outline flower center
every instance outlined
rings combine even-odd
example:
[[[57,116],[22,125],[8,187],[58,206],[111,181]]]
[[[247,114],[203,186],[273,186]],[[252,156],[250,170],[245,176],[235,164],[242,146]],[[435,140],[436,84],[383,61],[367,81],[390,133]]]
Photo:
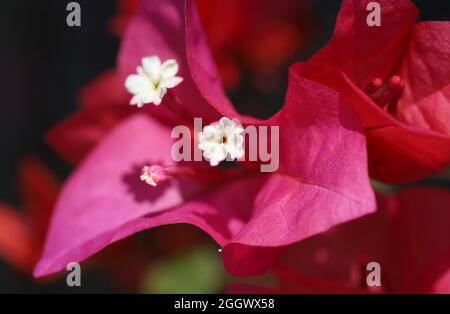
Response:
[[[395,110],[396,105],[401,97],[403,93],[405,86],[403,79],[397,75],[393,75],[387,82],[383,82],[382,78],[375,78],[364,90],[367,95],[371,98],[383,109],[392,112]]]
[[[227,144],[227,137],[224,135],[222,138],[222,142],[223,144]]]
[[[157,81],[153,82],[150,81],[151,86],[153,89],[153,90],[157,91],[160,85],[160,80],[155,80]]]

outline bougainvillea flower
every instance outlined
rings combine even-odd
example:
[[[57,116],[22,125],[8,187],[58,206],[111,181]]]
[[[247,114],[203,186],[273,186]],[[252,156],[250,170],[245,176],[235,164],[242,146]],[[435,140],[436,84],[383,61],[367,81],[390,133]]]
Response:
[[[206,0],[197,0],[201,20],[205,25],[206,35],[223,84],[227,88],[235,88],[241,80],[241,67],[250,68],[255,72],[271,75],[298,52],[302,46],[306,19],[297,18],[304,10],[303,1],[287,0],[283,6],[276,5],[274,1]],[[127,105],[130,101],[129,96],[122,87],[124,83],[113,69],[99,75],[82,90],[79,96],[80,107],[78,111],[54,127],[46,136],[46,141],[58,155],[71,164],[77,165],[95,145],[117,124],[134,111]],[[138,8],[139,0],[118,0],[118,15],[112,19],[110,26],[114,33],[122,35]],[[246,65],[239,65],[239,61],[245,61]],[[161,114],[158,110],[152,114]]]
[[[377,179],[389,183],[397,183],[417,180],[427,175],[445,170],[450,161],[450,73],[447,69],[450,62],[450,22],[424,22],[416,23],[418,12],[415,6],[408,0],[377,0],[381,7],[381,26],[368,27],[367,18],[370,12],[367,8],[368,0],[360,1],[344,0],[337,21],[334,34],[328,45],[305,63],[296,64],[296,72],[307,78],[321,82],[341,93],[357,112],[367,135],[370,175]]]
[[[35,276],[42,276],[64,269],[68,262],[83,260],[111,243],[145,229],[162,225],[185,223],[193,224],[208,233],[222,248],[223,259],[229,270],[239,268],[240,274],[263,272],[269,265],[265,259],[247,260],[248,254],[256,255],[252,247],[278,247],[293,243],[324,231],[337,224],[360,217],[375,210],[373,193],[368,180],[365,139],[357,119],[350,107],[331,89],[291,74],[283,108],[277,115],[265,121],[239,115],[225,94],[205,39],[193,1],[143,1],[123,40],[119,60],[123,79],[134,73],[144,57],[156,55],[162,60],[174,59],[180,65],[178,74],[184,81],[167,92],[160,106],[146,106],[116,126],[92,151],[67,181],[57,203],[49,230],[43,255],[35,270]],[[201,117],[204,125],[214,123],[225,117],[238,120],[245,126],[280,126],[280,158],[278,171],[271,173],[260,173],[238,163],[233,167],[213,167],[207,162],[174,162],[170,152],[175,141],[171,136],[172,128],[178,124],[192,127],[194,117]],[[165,178],[153,186],[141,181],[143,166],[157,166],[158,170],[170,169],[170,175],[166,172],[157,172]],[[162,115],[173,119],[161,119]]]
[[[448,293],[450,289],[450,212],[448,208],[450,194],[449,190],[427,187],[417,187],[404,190],[395,195],[381,195],[377,197],[379,208],[377,212],[354,221],[338,226],[327,232],[286,248],[277,261],[276,273],[280,283],[277,292],[294,293]],[[370,261],[380,263],[381,287],[367,287],[366,278],[369,273],[365,268]],[[237,285],[230,289],[230,292],[253,292],[253,287]]]

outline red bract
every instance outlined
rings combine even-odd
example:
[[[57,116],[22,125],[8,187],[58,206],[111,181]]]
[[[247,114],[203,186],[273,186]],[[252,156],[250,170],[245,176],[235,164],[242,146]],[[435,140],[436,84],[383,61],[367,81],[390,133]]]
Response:
[[[109,25],[111,32],[117,36],[121,36],[124,32],[128,26],[133,15],[136,11],[138,7],[140,0],[116,0],[117,6],[118,14],[111,19]]]
[[[123,87],[123,83],[115,71],[107,71],[99,76],[81,91],[79,98],[80,107],[78,111],[65,120],[56,125],[46,136],[46,141],[53,149],[57,153],[66,161],[72,164],[78,164],[86,155],[115,125],[133,112],[132,108],[125,105],[128,101],[128,96]]]
[[[427,22],[415,23],[419,12],[411,2],[404,0],[379,0],[381,7],[381,26],[368,27],[366,19],[369,13],[366,6],[370,1],[345,0],[339,13],[334,34],[329,44],[306,63],[296,64],[296,72],[331,87],[343,95],[356,111],[366,132],[369,155],[370,176],[385,182],[394,183],[413,181],[445,169],[450,161],[450,72],[447,70],[450,64],[450,22]]]
[[[54,201],[57,196],[59,184],[54,176],[41,162],[34,158],[27,158],[20,162],[17,175],[22,201],[22,213],[5,204],[0,204],[0,255],[4,258],[12,265],[19,270],[27,273],[31,273],[33,267],[37,261],[41,252],[47,227]]]
[[[243,78],[242,70],[249,70],[253,73],[260,76],[274,75],[288,60],[296,56],[304,44],[305,30],[308,19],[306,18],[304,0],[285,0],[282,5],[270,0],[197,0],[199,14],[204,26],[206,36],[214,59],[218,67],[219,74],[225,87],[231,89],[237,88]]]
[[[335,225],[364,215],[374,210],[374,198],[368,179],[364,136],[357,120],[347,104],[332,90],[291,73],[284,106],[280,112],[272,118],[264,121],[239,115],[225,94],[200,24],[194,1],[164,1],[148,0],[143,1],[122,42],[119,64],[124,77],[134,73],[144,57],[158,55],[162,60],[175,59],[179,65],[177,76],[183,77],[183,82],[167,92],[160,106],[148,105],[116,126],[91,152],[66,183],[57,203],[49,231],[43,256],[35,269],[35,276],[42,276],[64,269],[68,262],[82,260],[114,242],[147,228],[176,223],[190,223],[204,230],[221,246],[226,267],[238,274],[260,273],[269,266],[269,260],[248,260],[248,254],[258,255],[258,247],[278,247],[298,241],[324,231]],[[175,163],[170,155],[172,146],[171,129],[177,124],[191,126],[194,117],[202,117],[204,125],[217,121],[224,116],[238,119],[245,125],[280,126],[280,166],[278,171],[271,174],[254,172],[242,167],[229,168],[214,167],[198,162]],[[139,180],[140,172],[144,165],[162,165],[171,172],[164,182],[153,189]],[[177,166],[185,169],[177,174]]]
[[[196,0],[200,17],[205,27],[205,32],[223,84],[228,89],[234,89],[239,86],[243,78],[242,70],[245,67],[258,75],[274,74],[287,61],[295,56],[303,46],[305,28],[309,21],[305,13],[303,0],[284,0],[282,5],[270,0]],[[118,35],[123,35],[133,15],[137,12],[139,0],[118,0],[119,13],[111,22],[111,30]]]
[[[448,206],[450,199],[450,192],[444,189],[419,187],[401,191],[397,195],[385,196],[379,195],[377,199],[379,206],[378,212],[339,226],[327,232],[286,248],[279,257],[275,268],[280,284],[276,291],[287,293],[448,293],[450,285],[450,212]],[[367,287],[366,278],[369,273],[366,269],[368,262],[378,262],[381,268],[381,287]],[[235,286],[229,292],[253,292],[253,287]]]

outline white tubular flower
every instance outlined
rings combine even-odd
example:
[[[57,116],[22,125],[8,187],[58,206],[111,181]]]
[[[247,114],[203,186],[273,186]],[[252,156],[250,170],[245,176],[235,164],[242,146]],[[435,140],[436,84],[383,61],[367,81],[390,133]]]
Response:
[[[171,178],[172,176],[169,169],[166,167],[161,166],[157,165],[153,165],[149,166],[144,166],[141,171],[140,180],[154,187],[155,187],[159,184]]]
[[[217,166],[222,161],[229,158],[231,161],[244,156],[244,136],[243,134],[244,130],[239,121],[223,117],[219,121],[207,126],[203,128],[203,132],[199,132],[199,149],[203,151],[203,156],[209,161],[211,166]]]
[[[158,105],[161,103],[164,96],[169,88],[173,88],[180,84],[184,78],[176,76],[179,69],[178,63],[172,59],[166,60],[163,64],[158,56],[150,56],[142,59],[142,66],[137,66],[137,74],[133,74],[128,76],[125,83],[125,87],[130,93],[134,95],[130,102],[131,105],[136,105],[141,108],[144,104],[153,103],[154,105]]]

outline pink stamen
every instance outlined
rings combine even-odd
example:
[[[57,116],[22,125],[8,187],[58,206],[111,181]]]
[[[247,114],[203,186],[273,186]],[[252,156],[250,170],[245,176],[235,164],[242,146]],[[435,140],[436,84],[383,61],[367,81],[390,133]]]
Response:
[[[379,78],[374,79],[365,89],[366,94],[370,96],[380,107],[386,110],[392,111],[402,95],[405,87],[404,82],[399,75],[394,75],[388,80],[383,89],[383,81]]]
[[[144,166],[142,169],[140,179],[141,177],[141,180],[146,182],[146,183],[155,187],[160,184],[172,178],[173,176],[172,170],[170,168],[161,166],[159,165],[154,165],[150,166]]]
[[[383,80],[380,78],[376,78],[365,88],[365,92],[367,95],[371,95],[375,93],[381,89],[383,85]]]
[[[404,88],[404,83],[402,79],[398,76],[396,75],[391,78],[387,84],[387,85],[380,97],[378,104],[383,108],[387,108],[396,104],[400,98],[403,92]]]
[[[204,171],[191,167],[178,165],[170,166],[163,166],[155,164],[156,165],[144,166],[141,171],[140,179],[151,186],[155,187],[164,182],[181,176],[182,177],[189,178],[199,182],[214,184],[231,180],[242,174],[242,171],[235,170],[213,171]]]

